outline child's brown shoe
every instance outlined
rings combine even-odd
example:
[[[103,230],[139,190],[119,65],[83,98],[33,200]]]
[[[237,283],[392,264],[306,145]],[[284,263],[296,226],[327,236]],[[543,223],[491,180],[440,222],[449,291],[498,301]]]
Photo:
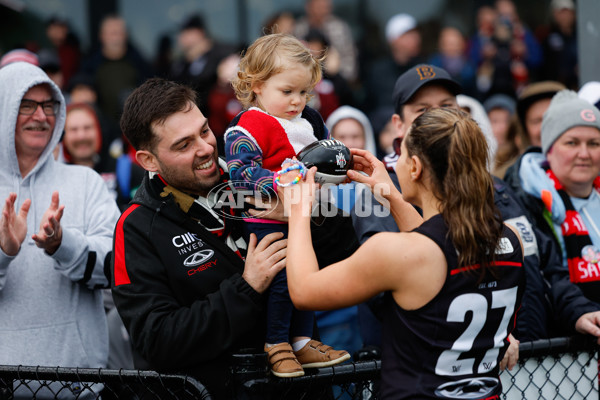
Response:
[[[297,359],[303,368],[314,368],[332,366],[343,362],[350,359],[350,354],[344,350],[334,350],[332,347],[315,340],[310,340],[301,350],[294,352]]]
[[[271,371],[275,376],[286,378],[304,376],[304,371],[296,357],[290,344],[284,342],[268,347],[265,346],[264,350],[268,356],[268,360]]]

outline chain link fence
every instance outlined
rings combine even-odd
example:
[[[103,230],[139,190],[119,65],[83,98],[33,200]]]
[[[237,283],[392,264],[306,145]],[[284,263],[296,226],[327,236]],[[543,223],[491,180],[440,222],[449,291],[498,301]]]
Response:
[[[211,399],[209,392],[198,380],[187,376],[162,374],[152,371],[64,368],[58,367],[0,366],[0,400],[33,399],[84,399],[121,400],[174,399]],[[598,347],[594,339],[579,337],[571,338],[557,338],[520,344],[520,361],[513,371],[502,371],[503,399],[599,399],[598,388]],[[353,362],[326,368],[308,369],[304,377],[280,379],[269,375],[265,355],[240,354],[232,357],[230,390],[232,398],[251,399],[303,399],[378,400],[378,388],[381,364],[377,359]]]
[[[572,338],[556,338],[525,343],[521,343],[519,354],[520,360],[518,366],[511,371],[504,371],[500,376],[503,383],[503,399],[599,399],[598,385],[599,381],[599,363],[598,352],[599,348],[594,339],[586,337],[577,336]]]
[[[161,374],[152,371],[67,368],[57,367],[5,366],[0,366],[0,400],[35,399],[94,399],[111,400],[115,399],[142,400],[173,400],[210,399],[210,395],[204,386],[195,379],[186,376]]]

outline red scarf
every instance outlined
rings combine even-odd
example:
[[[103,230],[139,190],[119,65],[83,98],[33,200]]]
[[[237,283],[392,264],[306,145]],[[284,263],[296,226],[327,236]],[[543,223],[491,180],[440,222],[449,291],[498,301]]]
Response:
[[[597,249],[594,249],[587,229],[580,215],[575,209],[568,195],[552,170],[548,169],[546,173],[553,183],[564,204],[566,211],[565,219],[561,225],[562,234],[564,239],[570,278],[571,281],[579,285],[582,289],[587,297],[597,302],[600,300],[600,264],[597,255]],[[600,192],[600,177],[596,177],[593,183],[594,190]]]

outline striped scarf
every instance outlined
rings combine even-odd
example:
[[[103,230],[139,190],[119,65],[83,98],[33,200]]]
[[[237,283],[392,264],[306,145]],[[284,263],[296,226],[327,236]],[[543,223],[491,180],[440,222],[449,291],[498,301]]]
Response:
[[[597,255],[597,251],[594,247],[590,238],[589,233],[579,213],[574,207],[569,196],[551,169],[547,169],[546,173],[553,183],[555,188],[563,202],[566,210],[565,220],[561,223],[561,229],[564,240],[570,279],[574,283],[581,287],[586,297],[593,301],[600,302],[600,264]],[[597,177],[593,182],[594,189],[600,193],[600,177]]]

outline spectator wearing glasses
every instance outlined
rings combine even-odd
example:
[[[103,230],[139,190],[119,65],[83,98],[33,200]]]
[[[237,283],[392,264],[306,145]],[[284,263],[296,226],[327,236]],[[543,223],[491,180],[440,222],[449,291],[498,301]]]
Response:
[[[60,90],[39,67],[23,62],[15,62],[0,69],[0,109],[3,115],[0,131],[4,138],[0,153],[4,168],[0,172],[0,197],[5,199],[0,220],[0,320],[4,322],[0,327],[0,365],[37,365],[94,368],[106,367],[108,352],[108,333],[100,288],[110,284],[104,273],[105,260],[112,247],[112,234],[120,212],[100,176],[90,168],[65,164],[55,161],[52,153],[59,142],[65,121],[65,103]],[[51,385],[38,388],[37,398],[56,393],[57,389]],[[21,392],[18,388],[14,398],[30,398],[34,392]],[[89,390],[102,389],[92,385],[79,395],[84,397]],[[36,390],[35,384],[30,384],[29,389]]]

